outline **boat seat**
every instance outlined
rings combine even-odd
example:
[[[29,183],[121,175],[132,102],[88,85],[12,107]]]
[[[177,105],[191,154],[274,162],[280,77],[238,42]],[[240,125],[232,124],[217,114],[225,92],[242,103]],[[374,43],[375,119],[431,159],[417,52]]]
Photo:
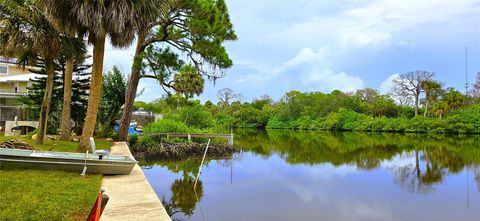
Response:
[[[109,155],[109,151],[107,150],[96,150],[95,142],[93,137],[90,137],[90,144],[92,151],[92,153],[99,156],[99,159],[101,159],[104,157],[102,156],[107,156]]]

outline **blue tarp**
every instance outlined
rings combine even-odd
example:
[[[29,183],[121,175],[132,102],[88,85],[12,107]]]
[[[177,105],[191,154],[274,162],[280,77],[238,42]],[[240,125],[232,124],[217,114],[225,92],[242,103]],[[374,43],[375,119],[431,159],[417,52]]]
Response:
[[[128,130],[128,134],[131,135],[142,135],[142,133],[136,130],[135,131],[136,126],[130,126]],[[114,129],[117,133],[119,129],[119,127],[120,126],[116,125],[115,124]]]

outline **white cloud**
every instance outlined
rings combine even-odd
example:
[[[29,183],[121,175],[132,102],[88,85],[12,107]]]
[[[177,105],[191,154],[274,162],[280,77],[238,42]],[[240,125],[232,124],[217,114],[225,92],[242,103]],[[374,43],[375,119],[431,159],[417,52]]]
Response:
[[[364,86],[362,78],[350,75],[344,72],[337,72],[332,69],[329,61],[334,55],[330,53],[328,47],[324,47],[317,51],[310,48],[304,48],[299,51],[296,56],[286,62],[278,68],[276,68],[274,72],[282,78],[286,78],[291,80],[291,83],[297,82],[301,84],[301,88],[307,88],[310,90],[318,90],[326,92],[337,89],[344,91],[353,91]]]
[[[308,64],[312,64],[316,61],[323,61],[329,52],[329,49],[326,47],[322,48],[316,52],[313,49],[309,48],[302,48],[297,54],[294,58],[284,63],[280,69],[284,69],[288,68],[307,63]]]
[[[399,78],[401,76],[397,73],[391,75],[383,81],[380,85],[379,91],[381,94],[385,94],[390,93],[393,87],[394,82],[393,82],[394,80]]]
[[[383,43],[388,44],[392,38],[392,34],[388,32],[375,32],[357,31],[353,29],[354,30],[350,29],[343,31],[340,38],[343,46],[346,47],[351,47],[349,46],[358,47],[363,47],[371,45],[377,45],[381,43]]]
[[[288,42],[301,42],[305,44],[307,42],[314,46],[316,42],[322,42],[323,44],[336,45],[345,50],[350,50],[363,47],[377,47],[382,48],[395,43],[395,45],[404,45],[398,42],[406,42],[401,36],[410,36],[416,32],[411,31],[421,25],[440,23],[448,24],[457,22],[463,19],[478,19],[478,15],[480,4],[477,0],[458,1],[454,0],[439,1],[435,0],[425,0],[421,1],[415,0],[397,1],[379,0],[377,1],[370,1],[366,4],[358,4],[354,8],[340,9],[345,6],[337,6],[340,10],[332,13],[312,14],[306,14],[307,19],[293,24],[275,34],[276,36],[284,39]],[[429,34],[428,40],[434,40]],[[297,10],[305,10],[297,6]],[[465,23],[460,22],[459,25],[465,25]],[[416,43],[410,41],[410,45]],[[316,8],[322,8],[317,5]]]
[[[227,50],[234,63],[234,67],[227,71],[227,76],[219,80],[216,85],[210,84],[205,86],[205,93],[200,97],[204,100],[209,99],[215,100],[215,92],[222,87],[229,87],[240,93],[245,94],[247,100],[265,93],[277,98],[289,90],[319,90],[328,91],[333,89],[350,90],[366,86],[375,88],[385,78],[387,73],[392,73],[409,68],[415,65],[423,66],[429,63],[420,59],[414,62],[398,59],[398,63],[386,64],[380,61],[393,60],[406,54],[422,53],[434,56],[439,54],[456,56],[445,48],[455,48],[459,45],[469,45],[473,50],[478,46],[479,22],[480,1],[476,0],[421,0],[411,0],[393,1],[389,0],[361,1],[342,0],[338,1],[286,1],[279,5],[277,0],[247,1],[228,0],[230,15],[238,37],[238,41],[227,43]],[[133,46],[126,50],[114,50],[108,46],[105,55],[105,67],[108,69],[118,64],[123,72],[128,73],[132,62]],[[139,99],[149,100],[162,94],[162,90],[157,86],[152,84],[152,89]],[[435,64],[433,69],[449,71],[450,64]],[[389,87],[388,83],[382,83],[379,90],[387,92]],[[448,77],[439,73],[438,77],[445,82]],[[379,65],[370,69],[370,65]],[[477,56],[473,51],[472,56]]]

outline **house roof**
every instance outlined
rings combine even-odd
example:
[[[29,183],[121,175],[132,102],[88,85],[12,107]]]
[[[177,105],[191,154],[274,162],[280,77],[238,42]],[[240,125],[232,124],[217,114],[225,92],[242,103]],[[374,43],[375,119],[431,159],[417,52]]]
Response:
[[[18,63],[17,64],[17,59],[13,58],[8,59],[4,57],[0,56],[0,64],[6,65],[9,66],[23,66]],[[40,68],[34,65],[25,65],[24,68]]]
[[[0,82],[28,82],[32,81],[29,79],[33,79],[36,77],[40,77],[38,78],[45,77],[45,76],[38,74],[33,73],[30,73],[26,74],[21,74],[4,76],[0,77]]]

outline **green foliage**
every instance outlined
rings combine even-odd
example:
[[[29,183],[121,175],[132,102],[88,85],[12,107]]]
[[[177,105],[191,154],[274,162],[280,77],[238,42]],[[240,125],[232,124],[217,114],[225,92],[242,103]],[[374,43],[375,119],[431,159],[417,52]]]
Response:
[[[114,65],[113,69],[105,74],[102,79],[102,92],[99,110],[97,116],[97,122],[95,130],[95,135],[102,137],[113,137],[115,133],[114,132],[113,127],[116,120],[120,119],[121,115],[121,108],[125,101],[125,96],[127,88],[127,82],[118,68]]]
[[[184,133],[191,132],[188,126],[182,122],[172,119],[161,119],[153,123],[149,124],[144,128],[144,132],[145,134],[158,133]]]
[[[223,69],[230,68],[233,64],[223,44],[227,41],[232,41],[237,39],[230,20],[228,10],[223,0],[196,0],[192,1],[180,1],[173,4],[167,2],[163,6],[168,15],[160,14],[151,23],[158,23],[149,32],[144,47],[145,51],[137,61],[142,61],[140,66],[144,71],[140,77],[156,79],[164,90],[168,93],[172,90],[179,94],[190,98],[203,92],[204,78],[214,80],[225,75]]]
[[[236,123],[237,119],[229,114],[228,114],[224,112],[219,112],[215,117],[216,122],[219,127],[228,128],[233,127]]]
[[[378,117],[374,117],[359,113],[351,110],[341,109],[337,112],[331,112],[326,117],[322,117],[316,120],[312,120],[308,116],[304,116],[294,121],[283,121],[276,117],[270,118],[267,128],[276,129],[283,129],[287,128],[298,129],[315,129],[339,131],[361,131],[384,132],[433,133],[480,133],[480,104],[465,107],[452,113],[444,119],[428,118],[422,117],[408,118],[400,117],[396,118]]]
[[[195,132],[184,123],[180,121],[173,119],[160,119],[153,123],[146,125],[146,126],[143,131],[145,135],[142,141],[143,143],[147,144],[155,142],[158,142],[164,139],[167,136],[159,135],[152,135],[150,134],[163,133],[186,133],[191,132],[189,133]]]
[[[270,118],[266,127],[266,128],[275,129],[283,129],[290,128],[289,123],[288,125],[287,121],[284,121],[277,116],[274,116]]]
[[[198,72],[196,68],[193,65],[189,64],[180,68],[180,72],[174,76],[173,80],[174,82],[173,86],[176,92],[185,96],[186,97],[190,98],[196,95],[200,95],[203,91],[204,84],[204,80],[202,76]]]
[[[181,108],[173,118],[185,123],[188,127],[198,128],[201,129],[210,128],[215,126],[215,121],[211,113],[205,110],[203,106],[198,102],[194,102],[194,104],[193,105]]]
[[[237,120],[236,123],[236,127],[260,128],[265,128],[265,127],[268,123],[268,121],[270,117],[270,111],[267,106],[263,106],[268,104],[264,104],[253,102],[255,103],[249,104],[247,103],[242,105],[239,111],[236,115]]]
[[[136,146],[139,142],[139,138],[137,134],[131,134],[133,135],[129,135],[128,138],[128,142],[130,146],[131,147],[132,147]]]
[[[165,117],[183,123],[193,131],[200,129],[204,131],[213,129],[234,127],[239,128],[299,129],[304,130],[360,131],[385,132],[426,133],[480,133],[479,125],[480,119],[478,112],[478,104],[468,105],[452,111],[446,101],[438,100],[432,104],[431,112],[439,117],[425,117],[421,116],[415,117],[415,108],[407,106],[398,106],[389,96],[379,95],[374,89],[364,89],[353,95],[343,93],[339,91],[333,91],[329,94],[317,92],[305,93],[294,91],[289,92],[276,104],[269,99],[260,99],[242,103],[238,101],[232,102],[226,105],[220,101],[216,106],[211,102],[206,102],[204,106],[197,101],[184,102],[180,106],[173,110]],[[458,97],[447,93],[446,97]],[[453,90],[450,94],[457,94]],[[147,106],[152,104],[140,104]],[[459,99],[450,98],[455,101]]]
[[[443,97],[443,102],[444,100],[447,104],[450,110],[454,110],[459,108],[463,105],[465,100],[467,98],[458,91],[453,88],[447,88],[447,93],[446,91],[442,97]]]

